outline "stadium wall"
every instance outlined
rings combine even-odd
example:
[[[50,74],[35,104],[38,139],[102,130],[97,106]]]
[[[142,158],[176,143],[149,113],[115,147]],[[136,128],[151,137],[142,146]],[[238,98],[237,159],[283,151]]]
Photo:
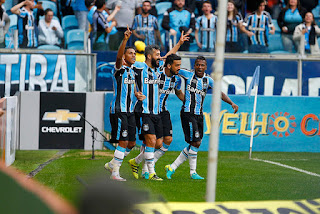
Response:
[[[254,132],[253,151],[268,151],[291,152],[320,152],[320,112],[319,108],[320,102],[319,98],[309,97],[304,97],[258,96],[257,107],[257,114]],[[249,151],[251,128],[251,114],[253,110],[253,106],[254,98],[240,95],[231,95],[230,97],[235,103],[239,105],[239,112],[233,115],[233,110],[230,105],[222,102],[221,111],[219,151]],[[182,106],[182,102],[174,95],[170,95],[168,99],[168,109],[171,114],[171,118],[173,125],[173,141],[169,149],[172,151],[181,151],[187,144],[184,140],[184,134],[181,126],[180,113],[178,106]],[[200,149],[202,151],[207,151],[209,145],[210,125],[210,110],[212,95],[208,94],[204,102],[204,137]],[[106,93],[105,98],[105,131],[110,131],[109,112],[112,93]],[[140,140],[136,143],[141,144]]]

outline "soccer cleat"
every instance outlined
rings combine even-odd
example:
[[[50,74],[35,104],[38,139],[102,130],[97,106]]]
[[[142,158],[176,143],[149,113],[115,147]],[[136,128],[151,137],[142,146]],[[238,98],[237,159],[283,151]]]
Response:
[[[145,172],[142,174],[142,178],[147,179],[149,179],[149,172]]]
[[[125,181],[127,180],[121,177],[119,176],[121,175],[112,175],[111,174],[110,179],[117,181]]]
[[[153,173],[149,175],[149,180],[162,181],[163,181],[163,179],[157,176],[156,173]]]
[[[104,168],[110,172],[111,174],[113,169],[110,167],[109,162],[105,164],[104,167]]]
[[[195,172],[195,174],[194,172],[191,176],[191,179],[198,180],[203,180],[204,178],[200,176]]]
[[[170,165],[166,165],[165,167],[166,175],[167,179],[171,179],[171,177],[175,172],[176,171],[172,169]]]
[[[136,162],[134,158],[132,160],[131,158],[128,162],[131,168],[133,176],[137,179],[139,179],[139,173],[138,175],[139,167],[139,166]]]

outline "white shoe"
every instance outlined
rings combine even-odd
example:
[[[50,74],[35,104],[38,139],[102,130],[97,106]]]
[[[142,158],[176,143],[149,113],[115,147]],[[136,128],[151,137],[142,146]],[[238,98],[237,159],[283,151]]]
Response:
[[[121,181],[125,181],[127,180],[121,177],[119,176],[121,175],[111,175],[110,178],[112,180]]]

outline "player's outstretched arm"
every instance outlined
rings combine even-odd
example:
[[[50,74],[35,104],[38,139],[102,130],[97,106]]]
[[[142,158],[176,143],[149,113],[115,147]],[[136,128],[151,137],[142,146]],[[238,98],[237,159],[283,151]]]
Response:
[[[166,57],[171,54],[175,54],[183,44],[185,41],[189,41],[190,37],[189,38],[189,34],[184,34],[184,31],[182,31],[180,39],[176,45],[162,58],[166,58]]]
[[[179,98],[183,103],[185,99],[184,92],[183,94],[182,90],[175,89],[175,93],[178,98]]]
[[[235,113],[237,112],[239,107],[237,106],[239,105],[237,105],[233,102],[232,101],[225,93],[221,92],[221,99],[225,102],[231,105],[234,110],[234,114]]]
[[[124,34],[124,37],[122,41],[118,50],[117,56],[116,59],[115,67],[118,69],[120,69],[122,65],[122,60],[124,53],[127,42],[129,39],[132,33],[129,28],[127,24],[127,29]]]

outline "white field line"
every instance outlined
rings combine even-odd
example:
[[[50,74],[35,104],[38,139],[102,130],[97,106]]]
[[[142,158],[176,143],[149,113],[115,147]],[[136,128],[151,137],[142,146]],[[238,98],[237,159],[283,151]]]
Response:
[[[268,163],[275,165],[276,165],[286,168],[294,170],[300,172],[310,175],[318,177],[320,177],[320,174],[315,173],[304,170],[298,168],[283,164],[280,163],[267,160],[257,159],[258,158],[253,158],[252,160]]]

